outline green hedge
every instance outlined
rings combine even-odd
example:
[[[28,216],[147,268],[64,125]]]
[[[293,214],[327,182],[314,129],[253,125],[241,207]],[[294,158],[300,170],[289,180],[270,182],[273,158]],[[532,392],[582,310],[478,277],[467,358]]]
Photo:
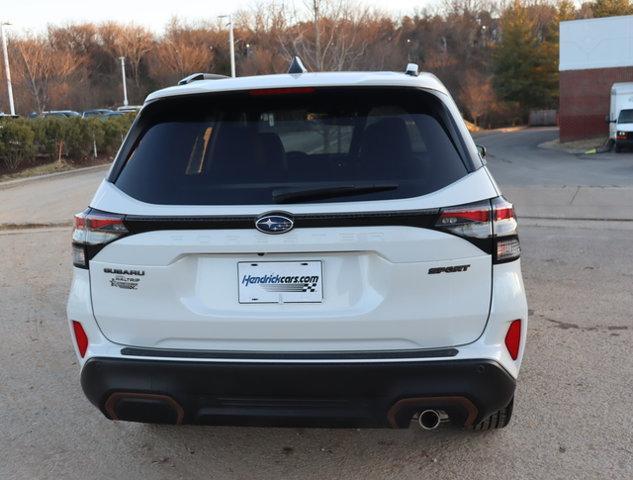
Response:
[[[49,117],[30,119],[0,119],[0,172],[14,172],[30,167],[54,161],[61,158],[72,164],[81,165],[94,158],[94,150],[95,142],[98,156],[102,158],[112,158],[117,151],[134,118],[133,114],[103,118],[95,117],[86,119],[78,118]]]
[[[3,169],[7,171],[15,171],[20,169],[23,164],[34,158],[36,152],[35,143],[35,133],[28,121],[20,119],[11,119],[0,122],[0,161]]]

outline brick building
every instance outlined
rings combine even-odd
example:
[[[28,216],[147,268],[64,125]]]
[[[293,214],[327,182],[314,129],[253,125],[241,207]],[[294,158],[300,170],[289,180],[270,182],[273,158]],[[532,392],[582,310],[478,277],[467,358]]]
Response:
[[[611,85],[617,82],[633,82],[633,16],[612,17],[561,22],[560,27],[560,54],[559,59],[560,89],[559,121],[561,142],[608,134],[608,125],[605,121],[605,116],[609,113]]]

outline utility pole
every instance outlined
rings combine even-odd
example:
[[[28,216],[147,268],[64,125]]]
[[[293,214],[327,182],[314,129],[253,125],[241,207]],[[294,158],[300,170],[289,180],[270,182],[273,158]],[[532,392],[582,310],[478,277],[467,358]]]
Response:
[[[9,97],[10,114],[15,116],[15,109],[13,95],[11,78],[7,45],[6,35],[3,27],[11,25],[10,23],[0,21],[0,34],[2,42],[3,56],[6,75],[8,97]]]
[[[128,106],[129,102],[128,103],[127,87],[126,83],[125,62],[125,58],[126,57],[123,56],[119,57],[121,63],[122,75],[122,81],[124,97],[123,104],[124,106]]]
[[[234,26],[232,17],[232,13],[227,15],[221,15],[217,18],[228,18],[229,36],[230,61],[231,71],[231,77],[236,77],[235,55],[234,40]]]
[[[321,55],[321,51],[320,30],[319,26],[320,12],[320,0],[313,0],[314,30],[315,28],[315,45],[316,67],[317,71],[323,71],[323,65]]]

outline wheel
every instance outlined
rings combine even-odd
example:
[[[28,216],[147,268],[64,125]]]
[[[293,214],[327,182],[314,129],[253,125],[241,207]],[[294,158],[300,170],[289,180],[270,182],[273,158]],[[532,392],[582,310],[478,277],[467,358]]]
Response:
[[[622,147],[616,143],[614,147],[615,154],[616,153],[620,153],[622,151]]]
[[[477,424],[473,426],[473,430],[484,431],[503,428],[509,424],[512,415],[514,400],[514,396],[509,404],[505,407],[503,409],[499,410]]]

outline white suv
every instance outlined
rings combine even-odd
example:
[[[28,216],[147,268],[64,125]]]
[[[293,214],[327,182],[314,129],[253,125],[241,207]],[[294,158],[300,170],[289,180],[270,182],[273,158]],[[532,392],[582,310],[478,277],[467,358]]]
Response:
[[[130,130],[111,169],[86,210],[76,216],[73,237],[74,274],[67,311],[81,370],[81,384],[86,395],[109,419],[168,423],[375,426],[405,427],[414,419],[430,430],[446,419],[459,426],[483,429],[502,427],[509,421],[526,336],[527,308],[519,260],[520,250],[513,207],[501,195],[446,88],[432,74],[386,72],[285,74],[227,79],[206,79],[203,74],[150,95]]]

